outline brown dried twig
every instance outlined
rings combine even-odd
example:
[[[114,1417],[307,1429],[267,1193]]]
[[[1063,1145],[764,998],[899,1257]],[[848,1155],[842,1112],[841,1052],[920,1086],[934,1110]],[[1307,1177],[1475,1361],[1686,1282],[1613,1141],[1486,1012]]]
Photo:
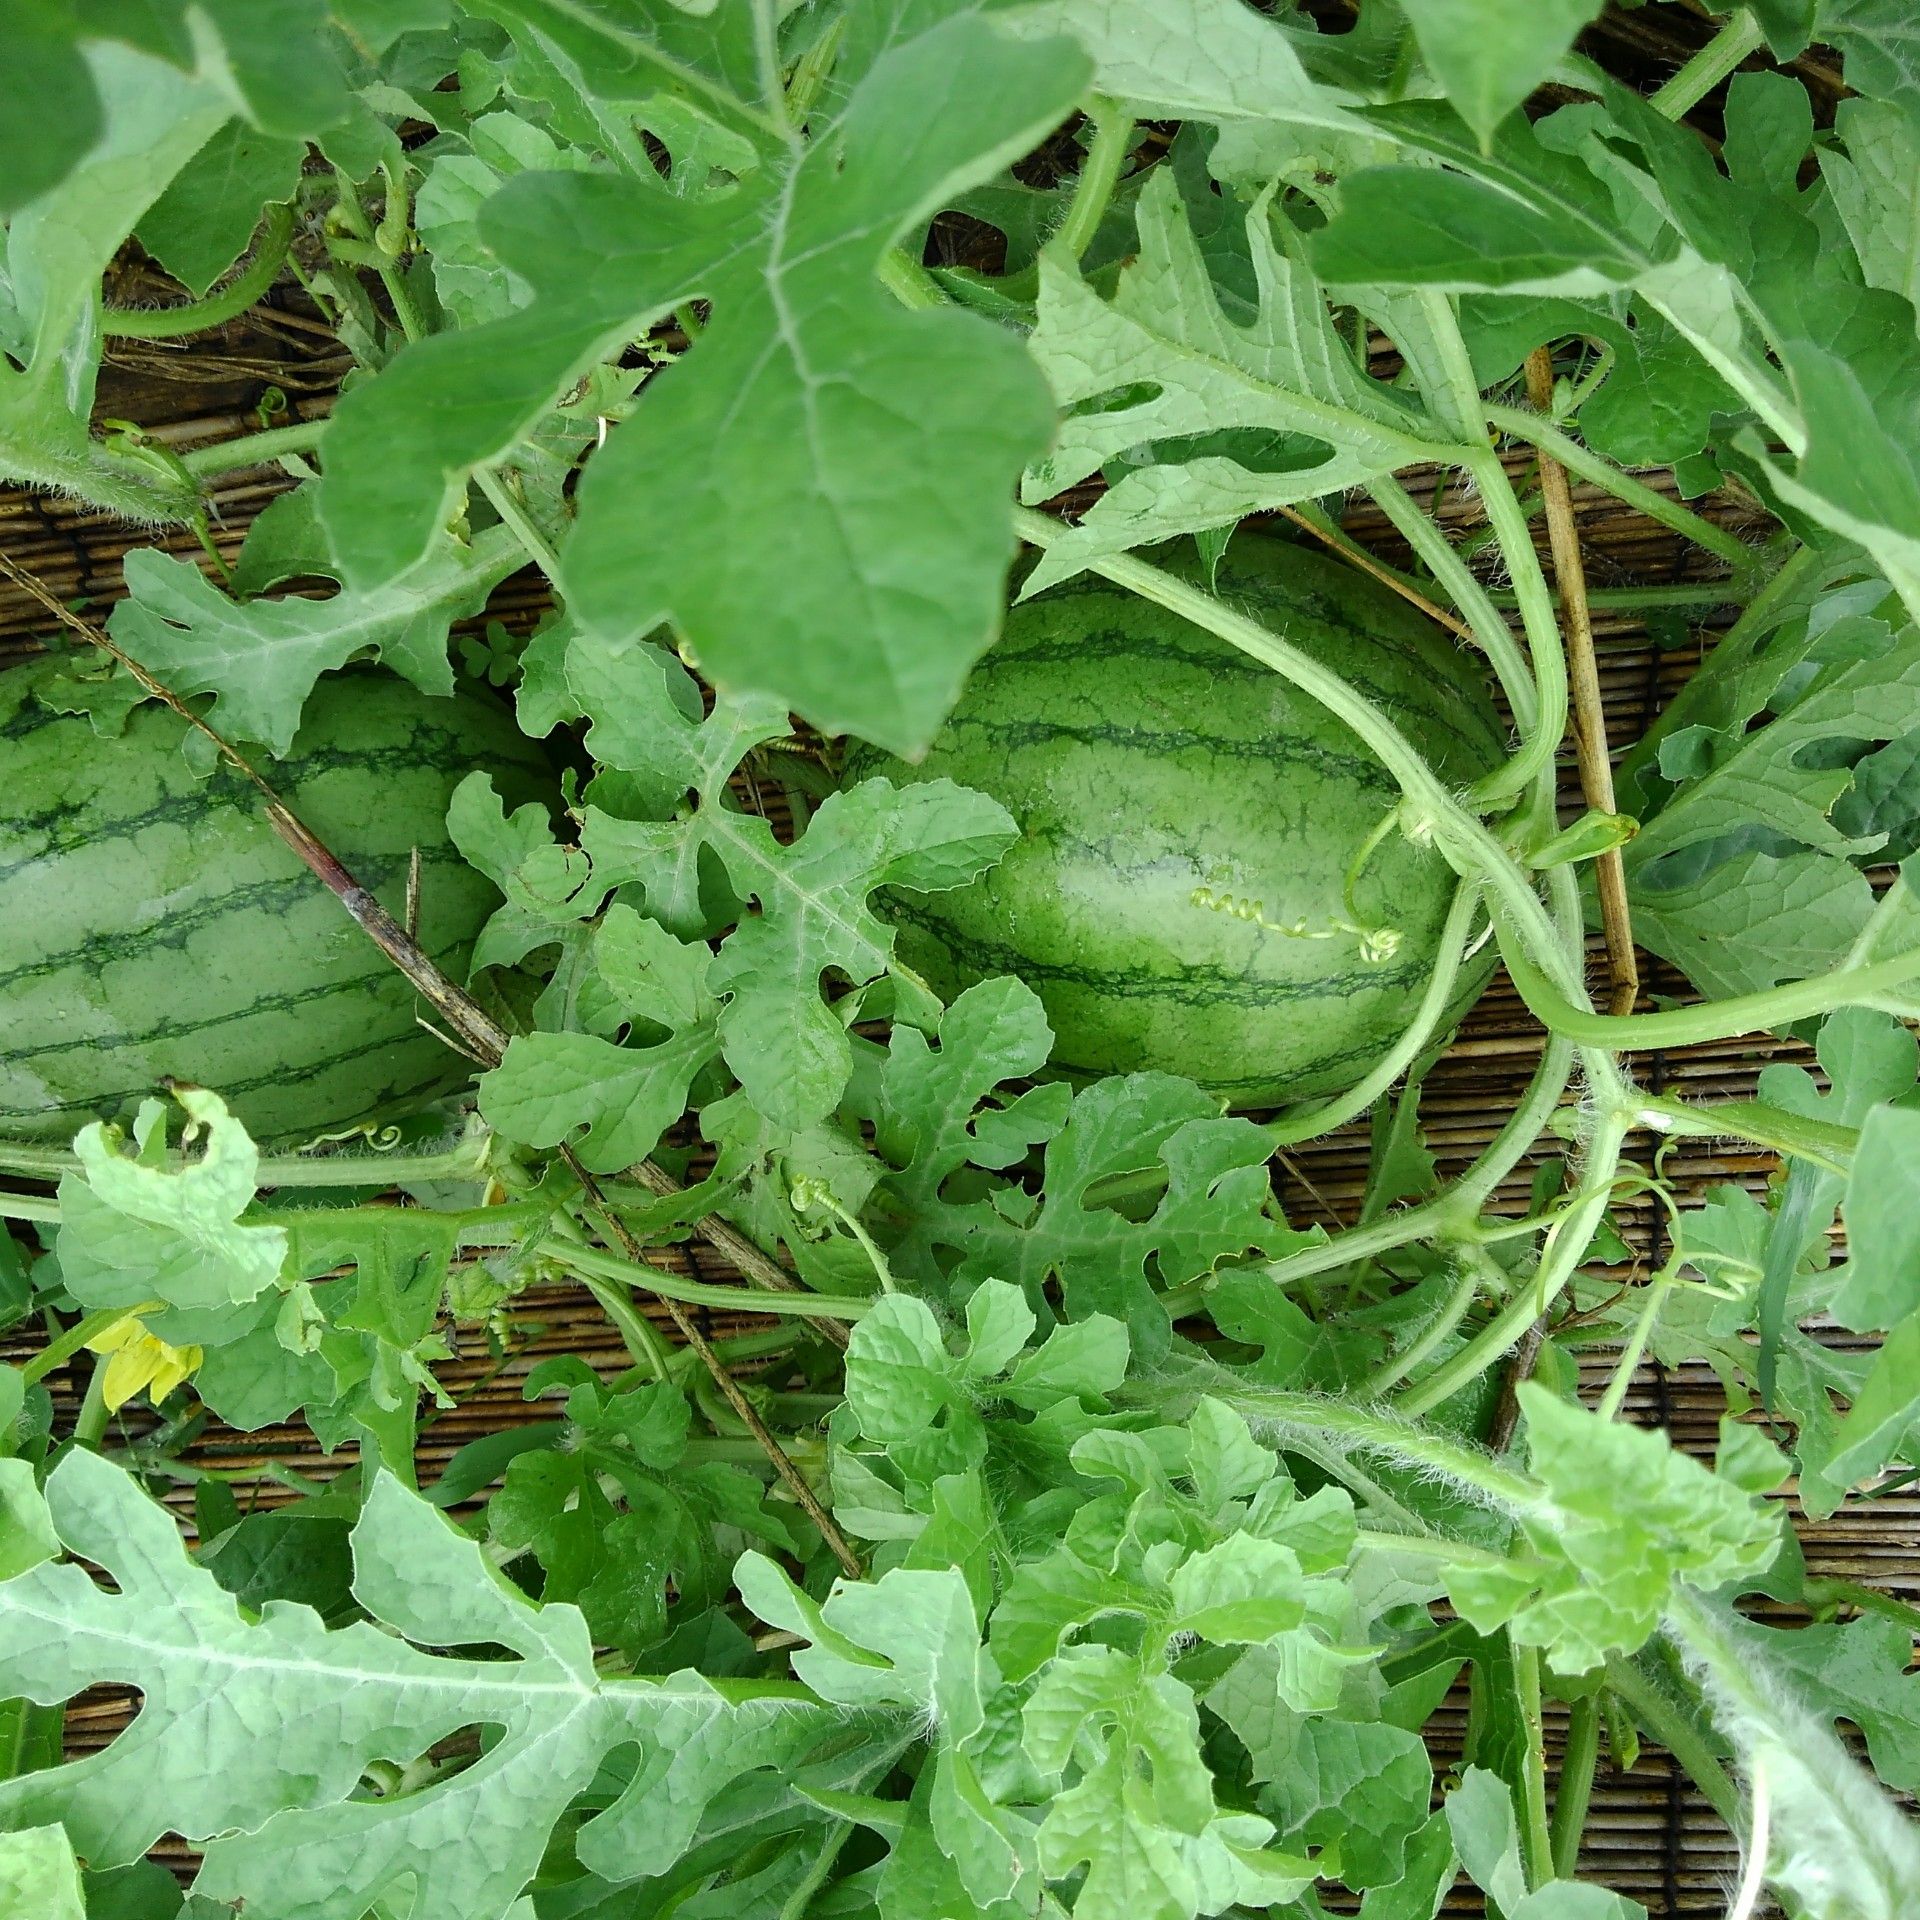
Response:
[[[412,937],[287,805],[271,785],[238,749],[98,627],[67,608],[35,577],[0,552],[0,568],[66,627],[115,659],[149,693],[210,741],[221,756],[259,790],[273,829],[439,1014],[460,1044],[483,1067],[499,1064],[510,1036],[473,998],[443,973]],[[754,1437],[850,1577],[860,1577],[861,1567],[851,1548],[779,1442],[771,1434],[718,1355],[677,1301],[662,1299],[676,1327]],[[784,1290],[803,1291],[798,1282],[723,1222],[705,1235],[752,1276]],[[640,1260],[642,1249],[569,1148],[560,1151],[592,1205],[630,1258]],[[647,1161],[639,1172],[650,1190],[666,1196],[679,1188],[666,1171]]]
[[[1354,566],[1377,580],[1461,639],[1472,642],[1475,636],[1469,623],[1438,604],[1382,564],[1356,542],[1334,533],[1307,515],[1291,507],[1281,506],[1277,510],[1283,517],[1305,529]]]
[[[763,1421],[755,1407],[680,1301],[657,1294],[685,1343],[704,1364],[720,1392],[759,1445],[850,1579],[862,1578],[862,1567],[852,1547],[821,1503],[810,1484]],[[571,1148],[564,1145],[559,1150],[602,1223],[630,1261],[643,1262],[643,1248],[607,1200],[595,1177],[581,1164]]]
[[[1568,480],[1561,464],[1542,452],[1537,460],[1567,647],[1575,745],[1583,795],[1589,807],[1612,815],[1617,809],[1584,568]],[[1615,1016],[1631,1012],[1638,995],[1639,978],[1622,855],[1616,847],[1597,857],[1595,877],[1610,978],[1609,1012]],[[1543,412],[1551,411],[1554,380],[1550,347],[1542,346],[1527,356],[1526,373],[1530,401]]]
[[[731,1262],[745,1276],[763,1286],[783,1292],[805,1292],[804,1286],[786,1269],[718,1215],[709,1215],[696,1226],[701,1238]],[[671,1174],[652,1160],[645,1160],[629,1170],[629,1176],[661,1198],[670,1198],[685,1190]],[[807,1320],[808,1327],[843,1349],[850,1338],[844,1324],[829,1319]]]
[[[332,891],[355,921],[426,999],[468,1052],[484,1064],[497,1064],[508,1036],[476,1002],[447,977],[394,918],[287,805],[258,769],[228,740],[122,648],[103,629],[73,613],[34,576],[0,552],[0,568],[63,625],[117,661],[147,691],[207,739],[222,757],[260,791],[270,824],[289,849]]]

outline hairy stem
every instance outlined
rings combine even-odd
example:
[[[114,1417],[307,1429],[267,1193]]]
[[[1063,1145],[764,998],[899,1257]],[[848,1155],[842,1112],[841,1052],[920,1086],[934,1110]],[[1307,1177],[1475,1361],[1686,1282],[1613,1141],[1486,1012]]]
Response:
[[[1393,1412],[1230,1378],[1206,1382],[1206,1390],[1234,1407],[1253,1426],[1284,1435],[1296,1429],[1310,1436],[1330,1436],[1362,1451],[1377,1453],[1435,1474],[1500,1511],[1514,1515],[1537,1506],[1539,1497],[1533,1483],[1492,1457],[1416,1425]]]
[[[623,1257],[589,1247],[568,1244],[549,1248],[560,1263],[583,1276],[615,1281],[642,1288],[665,1300],[750,1313],[804,1316],[830,1316],[855,1321],[873,1308],[873,1299],[802,1293],[770,1293],[757,1288],[725,1286],[696,1281],[666,1272],[637,1257]]]
[[[1485,403],[1486,419],[1500,430],[1535,447],[1575,474],[1726,562],[1741,574],[1753,569],[1756,555],[1739,537],[1628,474],[1556,427],[1540,412],[1489,401]]]
[[[1085,109],[1095,131],[1075,186],[1073,196],[1053,243],[1078,262],[1094,239],[1117,186],[1133,142],[1134,121],[1122,108],[1101,96],[1093,96]]]
[[[1732,13],[1711,39],[1650,97],[1649,103],[1666,118],[1678,120],[1764,44],[1764,30],[1751,8],[1743,6]]]
[[[286,257],[294,226],[292,210],[283,204],[268,207],[252,257],[244,269],[222,289],[185,304],[149,310],[106,307],[102,313],[102,333],[108,337],[156,339],[180,337],[212,329],[251,309],[273,284]]]
[[[1597,1767],[1601,1723],[1600,1696],[1594,1693],[1572,1702],[1561,1768],[1553,1803],[1550,1837],[1551,1858],[1555,1877],[1572,1879],[1577,1871],[1580,1844],[1586,1824]]]
[[[1479,901],[1479,888],[1469,880],[1459,883],[1440,936],[1431,973],[1411,1020],[1387,1055],[1349,1092],[1300,1109],[1291,1109],[1267,1124],[1266,1130],[1277,1147],[1319,1137],[1363,1113],[1403,1075],[1430,1042],[1451,1003]]]
[[[326,418],[302,421],[226,441],[187,450],[179,456],[183,467],[198,479],[234,470],[266,464],[289,454],[309,451],[319,446],[327,425]]]

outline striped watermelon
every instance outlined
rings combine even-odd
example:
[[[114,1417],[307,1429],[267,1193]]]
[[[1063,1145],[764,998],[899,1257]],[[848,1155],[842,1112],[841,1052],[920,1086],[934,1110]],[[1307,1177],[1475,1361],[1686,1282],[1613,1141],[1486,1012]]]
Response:
[[[119,738],[98,737],[86,717],[54,712],[35,692],[66,665],[57,657],[0,675],[0,960],[0,1135],[65,1140],[90,1118],[121,1116],[170,1076],[220,1091],[259,1139],[292,1139],[348,1126],[462,1083],[467,1065],[416,1024],[416,994],[267,825],[256,791],[226,770],[198,782],[180,751],[186,724],[156,704],[137,707]],[[266,769],[292,807],[392,911],[402,911],[410,851],[417,843],[422,861],[420,940],[455,973],[498,896],[453,850],[444,821],[450,792],[469,769],[483,767],[519,800],[548,788],[544,759],[501,708],[475,697],[431,698],[387,673],[328,675],[314,692],[290,757]]]
[[[1403,1030],[1429,974],[1453,879],[1441,857],[1393,832],[1366,863],[1350,914],[1342,895],[1348,865],[1399,797],[1390,775],[1350,731],[1274,672],[1150,602],[1088,577],[1017,606],[925,759],[911,767],[859,746],[849,754],[849,779],[881,771],[897,781],[948,777],[997,797],[1021,823],[1022,837],[996,868],[965,889],[892,901],[903,956],[945,995],[991,973],[1016,974],[1040,994],[1056,1035],[1055,1064],[1083,1071],[1163,1070],[1187,1075],[1242,1108],[1340,1091],[1360,1078]],[[1217,593],[1342,675],[1380,706],[1451,782],[1467,783],[1499,762],[1504,738],[1478,665],[1391,590],[1317,552],[1241,534],[1218,573]],[[1398,934],[1391,957],[1377,958],[1342,923]],[[1489,960],[1473,968],[1455,1016],[1486,983]]]

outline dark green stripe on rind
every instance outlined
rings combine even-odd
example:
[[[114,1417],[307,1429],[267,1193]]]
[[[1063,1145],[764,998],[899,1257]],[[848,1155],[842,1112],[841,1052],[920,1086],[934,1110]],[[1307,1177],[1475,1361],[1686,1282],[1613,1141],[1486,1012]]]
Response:
[[[1189,1075],[1240,1106],[1312,1097],[1352,1085],[1405,1029],[1427,979],[1455,881],[1438,854],[1391,833],[1365,864],[1353,904],[1361,925],[1397,931],[1399,950],[1379,965],[1364,959],[1343,886],[1350,861],[1399,800],[1389,773],[1346,727],[1266,666],[1143,600],[1086,577],[1017,607],[925,760],[911,767],[855,746],[847,777],[950,778],[1001,799],[1023,830],[999,866],[966,889],[891,900],[903,957],[948,996],[987,974],[1014,973],[1039,993],[1056,1033],[1055,1064],[1081,1072],[1161,1070]],[[1240,536],[1220,573],[1219,593],[1352,684],[1389,717],[1447,781],[1466,784],[1499,761],[1504,739],[1478,664],[1385,588],[1311,552]],[[1484,959],[1463,985],[1461,1008],[1485,981]]]
[[[109,817],[99,806],[52,806],[11,815],[0,832],[0,850],[26,846],[33,850],[0,860],[0,885],[32,863],[116,840],[132,840],[161,824],[202,822],[212,808],[253,814],[258,808],[258,794],[234,778],[215,774],[204,789],[172,794],[136,814]],[[296,770],[302,786],[323,775],[345,772],[377,780],[441,773],[463,774],[472,764],[471,754],[454,734],[436,731],[425,736],[439,744],[439,752],[429,755],[414,751],[413,742],[359,753],[335,749],[302,757]]]
[[[184,725],[159,707],[137,708],[120,738],[97,738],[85,717],[56,714],[20,694],[44,665],[5,676],[0,701],[0,785],[33,810],[0,821],[0,1130],[64,1139],[88,1118],[120,1115],[170,1076],[215,1087],[261,1139],[296,1138],[354,1124],[458,1084],[471,1069],[417,1023],[418,996],[272,832],[249,788],[223,773],[196,782],[178,751]],[[410,849],[422,853],[422,945],[456,975],[498,894],[460,860],[445,834],[445,807],[455,784],[475,766],[493,775],[511,805],[551,790],[543,755],[495,704],[470,696],[436,700],[382,673],[323,678],[291,755],[269,771],[292,806],[394,912],[402,907]]]

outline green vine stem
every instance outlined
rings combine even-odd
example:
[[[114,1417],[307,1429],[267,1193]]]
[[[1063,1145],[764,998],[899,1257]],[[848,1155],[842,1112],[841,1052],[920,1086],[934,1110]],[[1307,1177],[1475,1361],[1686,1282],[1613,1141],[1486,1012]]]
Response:
[[[1397,1411],[1410,1419],[1440,1404],[1499,1361],[1554,1302],[1572,1279],[1611,1199],[1622,1147],[1630,1129],[1630,1117],[1613,1108],[1595,1126],[1578,1196],[1553,1220],[1536,1271],[1483,1330],[1394,1402]]]
[[[1466,1242],[1450,1247],[1458,1272],[1453,1289],[1412,1341],[1389,1355],[1357,1388],[1358,1397],[1365,1401],[1377,1401],[1409,1373],[1419,1369],[1451,1337],[1484,1286],[1504,1286],[1507,1277],[1482,1247]]]
[[[44,1197],[0,1191],[0,1219],[11,1219],[40,1224],[58,1224],[61,1218],[61,1211],[57,1201]]]
[[[1756,564],[1756,553],[1740,538],[1623,471],[1553,425],[1542,413],[1490,401],[1484,403],[1487,420],[1500,430],[1548,454],[1568,470],[1727,563],[1739,574],[1749,573]]]
[[[1435,951],[1432,968],[1414,1015],[1392,1048],[1352,1090],[1310,1106],[1288,1110],[1265,1126],[1276,1148],[1318,1137],[1363,1113],[1386,1093],[1429,1045],[1451,1003],[1479,902],[1479,887],[1464,880],[1457,887]]]
[[[98,1451],[105,1434],[111,1415],[105,1396],[105,1385],[108,1362],[106,1355],[95,1358],[75,1421],[71,1441],[72,1446]]]
[[[929,310],[948,307],[954,304],[944,289],[918,261],[911,259],[903,249],[895,246],[883,254],[877,272],[878,279],[903,305],[915,310]]]
[[[1445,398],[1455,432],[1463,441],[1462,467],[1480,492],[1489,523],[1507,565],[1530,650],[1540,732],[1557,744],[1567,730],[1570,697],[1566,657],[1555,599],[1532,539],[1529,518],[1497,453],[1487,444],[1481,394],[1454,302],[1442,292],[1421,290],[1414,298],[1438,354],[1446,379]],[[1553,769],[1550,759],[1533,774],[1533,805],[1542,827],[1553,818]],[[1505,789],[1516,794],[1524,790],[1523,782]]]
[[[1816,1615],[1829,1615],[1844,1607],[1890,1619],[1900,1624],[1909,1634],[1920,1635],[1920,1608],[1869,1586],[1839,1578],[1809,1577],[1804,1584],[1801,1597]]]
[[[1518,1643],[1508,1632],[1519,1714],[1526,1734],[1522,1758],[1523,1855],[1531,1884],[1537,1888],[1555,1877],[1555,1853],[1548,1807],[1541,1677],[1540,1649]]]
[[[636,1366],[654,1380],[670,1380],[669,1350],[651,1324],[622,1289],[604,1279],[582,1272],[577,1276],[618,1332]]]
[[[875,1302],[870,1298],[831,1296],[809,1292],[787,1293],[747,1287],[729,1287],[694,1281],[593,1247],[551,1243],[546,1250],[559,1264],[585,1278],[597,1278],[629,1284],[682,1303],[750,1313],[857,1320],[871,1310]]]
[[[1601,1417],[1610,1420],[1617,1418],[1668,1296],[1679,1278],[1680,1261],[1670,1259],[1641,1289],[1641,1303],[1628,1338],[1619,1354],[1609,1383],[1597,1408]]]
[[[1731,1831],[1739,1832],[1743,1823],[1742,1803],[1738,1788],[1692,1716],[1644,1671],[1639,1662],[1614,1657],[1607,1662],[1608,1684],[1641,1727],[1680,1764]]]
[[[229,471],[267,464],[290,454],[308,452],[319,446],[327,423],[325,418],[300,422],[185,451],[180,456],[181,466],[198,480]]]
[[[1538,1139],[1571,1078],[1576,1052],[1570,1043],[1552,1036],[1522,1100],[1482,1155],[1438,1197],[1363,1227],[1354,1228],[1271,1264],[1264,1271],[1275,1284],[1284,1286],[1423,1240],[1438,1237],[1474,1238],[1474,1223],[1490,1196]]]
[[[1920,977],[1920,948],[1874,963],[1848,967],[1767,990],[1654,1013],[1607,1015],[1574,1005],[1524,953],[1518,935],[1500,943],[1513,984],[1537,1020],[1585,1048],[1602,1048],[1615,1052],[1686,1046],[1735,1038],[1868,1002]]]
[[[1742,6],[1726,20],[1711,39],[1650,97],[1650,104],[1665,117],[1678,120],[1764,44],[1764,31],[1752,8]]]
[[[1729,1605],[1677,1586],[1665,1607],[1665,1630],[1691,1666],[1718,1731],[1730,1744],[1754,1788],[1749,1819],[1730,1823],[1751,1850],[1740,1914],[1751,1914],[1763,1873],[1792,1893],[1807,1885],[1809,1847],[1831,1855],[1832,1878],[1822,1861],[1820,1878],[1833,1892],[1826,1914],[1909,1913],[1920,1857],[1909,1822],[1871,1772],[1861,1767],[1840,1742],[1827,1715],[1810,1711],[1784,1677],[1776,1677],[1754,1630]],[[1779,1814],[1779,1846],[1770,1849],[1769,1806]],[[1785,1904],[1799,1912],[1802,1902],[1789,1898]]]
[[[334,211],[353,237],[370,250],[362,262],[376,270],[389,299],[402,335],[410,343],[421,339],[427,331],[416,302],[406,285],[396,257],[379,245],[378,236],[359,199],[357,186],[343,171],[336,167],[335,178],[339,196]],[[390,191],[404,191],[398,184],[389,180]]]
[[[287,255],[294,228],[293,212],[285,205],[268,206],[251,261],[226,287],[189,303],[157,309],[103,308],[102,331],[109,338],[161,339],[182,337],[217,327],[251,309],[272,285]]]
[[[1574,1878],[1597,1769],[1601,1723],[1600,1695],[1594,1692],[1571,1703],[1561,1767],[1554,1798],[1550,1832],[1551,1858],[1555,1877]]]
[[[1732,1101],[1696,1107],[1669,1096],[1639,1095],[1639,1123],[1651,1130],[1686,1137],[1711,1139],[1738,1138],[1777,1153],[1793,1155],[1843,1179],[1847,1175],[1860,1135],[1855,1128],[1815,1119],[1756,1101]]]
[[[853,1211],[841,1205],[826,1182],[807,1177],[794,1180],[788,1196],[796,1214],[804,1215],[815,1210],[824,1211],[843,1225],[867,1258],[883,1293],[893,1293],[899,1289],[887,1258]]]
[[[1476,790],[1482,801],[1511,796],[1526,788],[1553,760],[1560,743],[1541,726],[1538,698],[1530,670],[1506,620],[1438,525],[1392,478],[1371,483],[1367,492],[1429,570],[1435,584],[1453,601],[1494,669],[1523,738],[1520,752]]]
[[[496,473],[482,466],[474,471],[473,478],[480,491],[499,515],[502,522],[514,535],[527,555],[553,585],[559,585],[560,559],[552,545],[535,525],[508,482]]]
[[[1086,112],[1095,132],[1074,187],[1073,197],[1053,242],[1078,262],[1091,245],[1116,189],[1133,143],[1134,121],[1120,105],[1096,95],[1087,101]]]

